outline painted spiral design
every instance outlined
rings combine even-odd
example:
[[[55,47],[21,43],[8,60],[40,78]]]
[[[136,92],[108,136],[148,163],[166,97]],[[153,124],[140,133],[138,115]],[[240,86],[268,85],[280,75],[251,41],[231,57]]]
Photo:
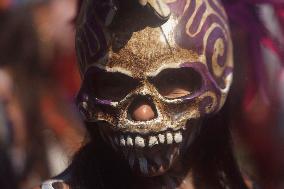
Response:
[[[180,47],[194,51],[198,53],[200,57],[200,62],[204,63],[207,66],[210,73],[214,79],[211,81],[217,86],[222,89],[227,88],[226,78],[232,71],[232,62],[231,57],[232,51],[230,35],[226,13],[218,0],[178,0],[169,2],[172,12],[179,18],[179,22],[176,28],[175,37],[176,42]],[[181,7],[185,7],[182,10]]]

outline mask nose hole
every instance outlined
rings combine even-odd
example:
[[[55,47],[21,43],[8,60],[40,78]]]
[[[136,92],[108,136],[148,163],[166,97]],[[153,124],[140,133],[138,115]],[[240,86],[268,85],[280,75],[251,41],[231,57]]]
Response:
[[[135,99],[134,99],[128,109],[128,117],[133,120],[136,121],[148,121],[156,118],[157,116],[157,111],[155,106],[151,98],[145,97],[139,97]]]

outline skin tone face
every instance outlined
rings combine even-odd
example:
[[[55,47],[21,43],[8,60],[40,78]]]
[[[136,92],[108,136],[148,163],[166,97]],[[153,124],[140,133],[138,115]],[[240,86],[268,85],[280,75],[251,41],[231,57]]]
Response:
[[[137,104],[131,113],[132,117],[137,121],[145,121],[153,119],[155,115],[154,111],[151,106],[146,101],[142,101]],[[176,98],[190,94],[189,93],[189,91],[181,86],[176,86],[170,89],[164,88],[162,89],[164,90],[166,95],[165,96],[169,98]]]
[[[131,114],[135,121],[145,121],[153,119],[155,115],[154,111],[150,104],[149,104],[145,101],[140,101],[140,102],[136,104],[134,109],[132,110]],[[188,95],[190,92],[186,85],[182,86],[181,84],[174,84],[171,86],[167,87],[165,82],[161,87],[162,95],[163,93],[165,97],[170,98],[177,98]]]

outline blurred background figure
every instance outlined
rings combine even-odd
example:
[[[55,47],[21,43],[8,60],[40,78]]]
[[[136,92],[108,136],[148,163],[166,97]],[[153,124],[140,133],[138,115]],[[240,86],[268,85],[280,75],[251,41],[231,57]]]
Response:
[[[0,154],[0,184],[1,188],[6,189],[13,188],[17,189],[16,180],[16,179],[13,168],[12,167],[11,159],[8,153],[9,149],[9,142],[10,140],[8,122],[6,115],[5,101],[7,103],[7,99],[12,95],[10,94],[11,88],[11,84],[10,77],[5,72],[1,71],[0,72],[0,94],[1,98],[0,105]]]
[[[246,0],[233,0],[229,1],[225,1],[226,7],[231,23],[231,29],[233,33],[234,42],[235,64],[236,68],[234,82],[231,93],[233,97],[231,101],[232,126],[236,145],[236,154],[244,171],[263,188],[268,189],[279,189],[284,188],[284,160],[283,103],[283,81],[282,75],[284,68],[284,7],[284,2],[280,0],[258,0],[254,1]]]
[[[12,1],[0,0],[0,7],[0,124],[0,143],[1,157],[0,174],[0,185],[7,188],[30,188],[38,184],[43,180],[54,176],[64,170],[69,163],[69,159],[80,146],[83,140],[84,130],[73,103],[80,81],[79,73],[77,72],[74,51],[73,39],[74,34],[72,21],[76,8],[76,0],[26,1]]]
[[[11,5],[11,0],[1,0],[0,3],[0,10],[4,10],[8,9]]]

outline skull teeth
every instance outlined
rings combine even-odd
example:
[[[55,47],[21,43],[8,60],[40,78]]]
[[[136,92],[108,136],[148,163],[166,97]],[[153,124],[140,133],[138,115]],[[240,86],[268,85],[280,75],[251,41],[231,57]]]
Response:
[[[172,144],[173,142],[173,137],[172,133],[167,133],[166,136],[167,140],[167,144]]]
[[[142,135],[131,137],[133,136],[127,135],[121,135],[118,137],[114,137],[112,143],[113,143],[118,146],[123,147],[135,147],[139,148],[150,147],[150,148],[157,145],[162,144],[171,144],[176,143],[178,144],[182,142],[183,138],[182,133],[179,131],[175,132],[167,132],[167,133],[148,136],[144,136]]]
[[[145,146],[145,139],[139,136],[136,136],[135,139],[135,146],[138,147],[144,148]]]
[[[175,133],[174,136],[174,141],[177,143],[181,143],[182,141],[182,135],[179,131],[178,133]]]
[[[133,140],[129,135],[127,138],[127,146],[133,146]]]
[[[125,138],[122,136],[120,138],[120,144],[121,146],[125,146],[126,144]]]
[[[159,144],[158,141],[157,137],[155,136],[151,136],[149,139],[149,147],[151,147],[155,145]]]
[[[163,144],[165,143],[165,135],[161,134],[158,135],[159,141],[162,145]]]

